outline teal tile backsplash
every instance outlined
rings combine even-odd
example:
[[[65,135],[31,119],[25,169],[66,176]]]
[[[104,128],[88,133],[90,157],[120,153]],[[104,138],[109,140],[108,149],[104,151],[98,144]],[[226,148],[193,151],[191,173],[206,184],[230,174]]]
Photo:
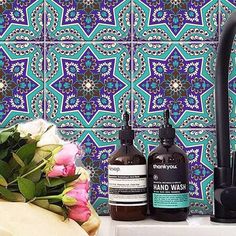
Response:
[[[172,112],[171,118],[176,127],[190,127],[194,128],[199,127],[214,127],[214,109],[212,104],[214,89],[214,75],[216,56],[216,50],[217,44],[199,43],[148,43],[144,44],[134,44],[134,52],[135,65],[133,86],[137,101],[135,101],[134,124],[138,127],[154,128],[160,125],[162,121],[160,121],[164,109],[168,107]]]
[[[107,164],[109,156],[119,144],[118,131],[121,125],[121,115],[126,109],[131,113],[131,124],[135,131],[135,145],[147,155],[158,144],[158,129],[162,122],[162,111],[168,107],[171,113],[171,120],[177,130],[177,143],[188,153],[191,206],[191,214],[212,214],[213,168],[216,164],[216,148],[214,94],[215,68],[217,47],[224,24],[232,11],[236,10],[236,0],[182,0],[176,1],[156,0],[39,0],[10,0],[0,2],[0,129],[17,123],[37,118],[43,118],[55,124],[64,139],[81,143],[85,149],[85,156],[77,163],[85,165],[91,175],[91,201],[100,215],[108,215],[107,196]],[[229,77],[231,140],[232,147],[236,149],[236,45],[232,51]]]
[[[58,106],[58,110],[52,110],[47,114],[48,120],[57,123],[58,127],[70,127],[83,128],[98,127],[115,128],[121,126],[121,122],[120,117],[129,106],[131,85],[130,60],[130,44],[108,43],[99,44],[101,43],[71,44],[64,43],[62,44],[53,44],[49,45],[46,54],[47,58],[46,89],[52,98],[50,100],[54,99],[54,106]],[[68,118],[71,113],[79,123],[73,122],[74,118],[70,119]]]
[[[134,30],[135,34],[135,41],[145,40],[164,41],[168,40],[173,41],[179,40],[184,41],[207,40],[218,40],[218,23],[219,11],[218,0],[190,0],[173,1],[167,0],[158,1],[146,0],[134,0],[135,26]]]
[[[0,75],[1,73],[0,82],[0,128],[2,128],[17,123],[17,122],[35,118],[42,118],[44,111],[42,99],[43,100],[44,80],[43,65],[43,43],[19,43],[0,43]]]

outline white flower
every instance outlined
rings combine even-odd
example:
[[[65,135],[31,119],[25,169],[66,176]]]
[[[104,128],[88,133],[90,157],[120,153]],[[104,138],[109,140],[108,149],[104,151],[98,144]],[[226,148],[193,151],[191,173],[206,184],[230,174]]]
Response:
[[[40,139],[37,143],[37,147],[42,147],[48,145],[64,145],[66,142],[61,139],[57,133],[56,128],[57,127],[53,126],[52,127],[48,129],[45,133],[43,133]]]
[[[22,123],[18,124],[17,129],[17,130],[20,134],[21,135],[19,136],[23,138],[28,136],[29,134],[32,139],[39,140],[40,138],[52,124],[51,124],[47,122],[42,119],[38,119],[36,120],[24,123]]]
[[[79,176],[78,180],[81,182],[85,182],[86,180],[90,181],[90,175],[88,171],[89,170],[84,169],[86,168],[81,167],[77,167],[76,172],[81,175]]]

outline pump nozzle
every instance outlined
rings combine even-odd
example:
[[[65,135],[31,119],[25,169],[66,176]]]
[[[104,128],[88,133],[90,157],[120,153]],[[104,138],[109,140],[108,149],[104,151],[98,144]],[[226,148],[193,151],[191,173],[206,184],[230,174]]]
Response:
[[[129,115],[127,111],[123,114],[123,118],[125,125],[124,127],[123,125],[123,129],[128,128],[130,128],[129,123]]]
[[[132,130],[130,125],[129,124],[130,117],[129,116],[128,112],[126,111],[123,115],[123,123],[124,121],[122,128],[119,133],[119,138],[121,141],[121,143],[133,143],[134,135],[134,131]]]
[[[170,117],[170,113],[168,109],[164,111],[163,115],[164,119],[164,123],[160,129],[159,132],[160,139],[174,139],[175,137],[175,130],[169,122]]]
[[[168,127],[171,126],[169,122],[170,114],[168,108],[164,113],[164,125]]]

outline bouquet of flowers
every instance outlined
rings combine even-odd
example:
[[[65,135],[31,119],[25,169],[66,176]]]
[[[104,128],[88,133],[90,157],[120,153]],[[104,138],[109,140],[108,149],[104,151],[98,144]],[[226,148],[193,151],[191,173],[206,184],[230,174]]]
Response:
[[[76,167],[75,160],[83,156],[83,149],[78,145],[74,143],[65,143],[57,134],[55,126],[50,124],[43,120],[36,120],[22,124],[19,124],[4,130],[0,134],[0,198],[9,201],[31,202],[32,203],[64,216],[66,218],[71,218],[80,224],[89,235],[95,235],[99,227],[100,223],[99,218],[89,202],[89,174],[81,167]]]

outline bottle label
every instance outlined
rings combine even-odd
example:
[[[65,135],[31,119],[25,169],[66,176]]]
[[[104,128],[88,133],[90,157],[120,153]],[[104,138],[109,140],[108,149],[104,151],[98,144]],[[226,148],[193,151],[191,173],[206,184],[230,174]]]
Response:
[[[146,165],[108,165],[108,174],[109,196],[109,204],[119,206],[141,206],[147,204],[147,188],[146,169]]]
[[[153,164],[152,166],[151,181],[151,185],[153,189],[152,199],[153,199],[152,203],[154,208],[184,208],[189,207],[189,200],[188,173],[187,168],[185,163],[171,164],[165,164],[162,163],[158,164]]]

